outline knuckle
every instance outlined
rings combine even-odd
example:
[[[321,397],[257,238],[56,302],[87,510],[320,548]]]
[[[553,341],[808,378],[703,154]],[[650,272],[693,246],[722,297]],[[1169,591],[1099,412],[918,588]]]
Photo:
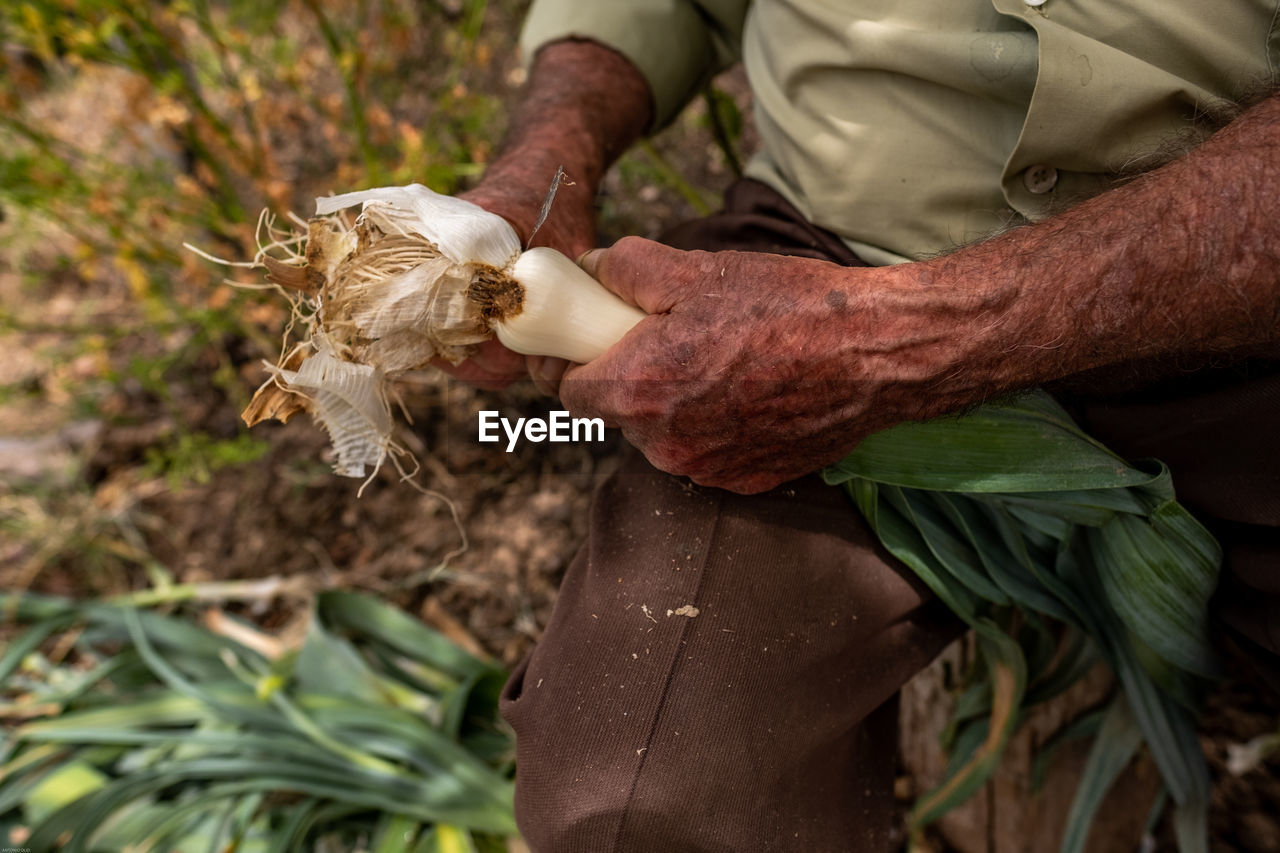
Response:
[[[624,236],[613,244],[611,249],[611,253],[616,253],[621,257],[625,257],[639,253],[643,251],[645,247],[653,245],[651,241],[645,239],[637,236]]]
[[[665,442],[656,444],[651,444],[646,448],[642,448],[650,463],[660,470],[676,476],[686,476],[690,474],[686,456],[680,452],[679,448]]]

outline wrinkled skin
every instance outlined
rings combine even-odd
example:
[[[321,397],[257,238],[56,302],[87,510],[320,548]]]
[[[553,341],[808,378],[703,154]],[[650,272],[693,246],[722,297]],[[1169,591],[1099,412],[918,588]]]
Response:
[[[704,484],[746,493],[758,492],[832,463],[869,434],[895,424],[961,410],[1006,392],[1095,371],[1277,350],[1280,332],[1280,95],[1263,101],[1187,156],[1047,220],[931,260],[883,268],[848,268],[811,260],[761,254],[683,252],[632,237],[583,259],[583,265],[611,290],[652,314],[596,361],[566,373],[561,397],[575,415],[592,414],[616,425],[657,467]]]
[[[756,493],[834,462],[866,436],[894,424],[960,410],[1000,394],[1101,368],[1253,351],[1280,346],[1280,95],[1264,99],[1190,154],[1044,221],[927,261],[879,269],[846,268],[811,260],[759,254],[684,252],[630,237],[582,262],[607,287],[651,314],[597,361],[567,370],[559,359],[523,359],[493,343],[450,373],[486,387],[498,387],[529,372],[546,392],[557,390],[572,414],[598,416],[617,426],[660,470],[737,492]],[[542,49],[506,148],[469,198],[507,218],[526,240],[558,164],[578,183],[562,188],[550,217],[534,241],[577,257],[594,243],[593,200],[605,167],[646,128],[651,109],[647,87],[633,66],[614,52],[593,43],[566,41]]]
[[[571,367],[561,387],[561,399],[575,415],[597,416],[614,425],[660,469],[742,493],[760,492],[838,460],[866,434],[900,421],[942,411],[955,403],[955,388],[944,394],[936,385],[975,356],[976,341],[952,334],[963,321],[976,325],[1002,308],[1000,294],[962,294],[947,286],[931,287],[897,268],[856,270],[815,260],[742,252],[686,252],[630,237],[583,259],[583,266],[617,294],[651,314],[610,351],[588,365]]]

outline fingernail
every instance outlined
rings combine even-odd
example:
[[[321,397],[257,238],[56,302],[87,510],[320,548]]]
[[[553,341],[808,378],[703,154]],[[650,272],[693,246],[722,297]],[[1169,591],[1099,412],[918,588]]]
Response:
[[[606,250],[598,248],[587,251],[577,259],[577,264],[585,271],[595,278],[600,259]]]

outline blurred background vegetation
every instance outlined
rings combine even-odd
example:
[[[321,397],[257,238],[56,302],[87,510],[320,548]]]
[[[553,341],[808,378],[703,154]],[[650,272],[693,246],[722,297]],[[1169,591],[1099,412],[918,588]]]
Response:
[[[246,430],[237,416],[278,354],[290,306],[275,293],[226,283],[260,284],[258,272],[217,266],[182,248],[187,242],[228,261],[253,258],[259,213],[309,215],[316,195],[416,181],[448,194],[479,177],[501,139],[507,106],[525,78],[514,43],[527,0],[39,0],[0,4],[0,552],[0,793],[0,845],[48,842],[72,795],[104,796],[108,781],[145,770],[161,781],[141,795],[133,821],[86,849],[114,849],[138,826],[164,825],[205,849],[367,849],[497,849],[509,828],[510,741],[495,718],[496,686],[545,625],[564,566],[582,537],[588,492],[611,467],[617,446],[528,448],[511,457],[466,440],[481,407],[535,413],[551,403],[518,386],[495,398],[427,372],[407,378],[399,391],[412,422],[399,437],[424,464],[418,480],[448,500],[409,490],[387,472],[357,500],[355,483],[331,475],[324,434],[304,419]],[[692,111],[663,136],[632,151],[611,175],[601,206],[602,241],[629,233],[653,235],[664,225],[712,208],[733,167],[707,126],[706,105],[713,102],[736,136],[742,124],[732,99],[723,96]],[[367,815],[369,801],[340,802],[294,784],[292,797],[271,796],[265,767],[308,757],[311,776],[366,773],[391,756],[396,778],[368,777],[389,803],[424,800],[430,766],[489,780],[494,795],[467,810]],[[264,784],[207,801],[220,818],[190,823],[193,792],[216,785],[207,768],[223,760],[266,762],[237,771]],[[415,618],[414,629],[372,599],[332,597],[333,588],[366,591]],[[362,702],[378,709],[378,725],[353,728],[343,713]],[[471,759],[413,741],[434,731],[465,747]],[[247,740],[229,752],[223,733],[275,732],[274,744]],[[418,651],[397,648],[386,627],[421,633]],[[397,744],[365,756],[343,746],[353,739]],[[398,728],[406,711],[423,715],[422,733]],[[254,816],[270,812],[276,834]]]
[[[239,485],[219,473],[266,468],[288,479],[303,499],[310,488],[347,490],[326,476],[319,445],[294,446],[288,458],[271,456],[278,442],[304,438],[269,428],[248,433],[235,417],[262,376],[259,361],[276,357],[288,306],[274,295],[224,285],[228,273],[181,248],[187,241],[230,261],[252,258],[259,211],[308,215],[316,195],[384,184],[423,182],[443,193],[457,192],[480,174],[501,138],[506,104],[524,78],[513,44],[525,4],[519,0],[291,0],[143,2],[66,1],[6,3],[0,13],[0,212],[0,443],[0,562],[6,587],[51,586],[78,593],[132,588],[146,571],[182,574],[202,542],[161,542],[192,525],[173,515],[148,521],[148,510],[197,491],[200,529],[221,518],[214,495]],[[714,203],[717,180],[728,174],[722,157],[696,116],[665,139],[630,154],[612,176],[601,217],[605,234],[644,233]],[[441,404],[438,378],[410,381],[409,406]],[[213,544],[234,574],[245,555],[223,540]],[[250,515],[271,491],[255,488],[235,496]],[[443,459],[445,480],[467,470],[468,459]],[[259,281],[253,271],[235,271],[238,281]],[[334,563],[351,565],[346,552],[328,555]],[[303,567],[277,558],[278,571]]]

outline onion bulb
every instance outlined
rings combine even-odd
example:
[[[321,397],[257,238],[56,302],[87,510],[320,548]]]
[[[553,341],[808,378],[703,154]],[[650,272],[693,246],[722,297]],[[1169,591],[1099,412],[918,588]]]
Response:
[[[249,426],[271,416],[285,421],[298,411],[309,411],[330,433],[340,475],[363,477],[386,459],[392,430],[386,383],[397,374],[441,359],[455,364],[466,358],[478,343],[495,336],[508,348],[522,354],[555,356],[583,364],[601,355],[645,315],[617,297],[565,256],[548,247],[522,251],[517,233],[504,219],[462,199],[441,195],[416,184],[402,187],[384,187],[317,199],[317,216],[309,221],[305,253],[284,261],[263,255],[268,279],[297,293],[299,315],[309,328],[310,338],[284,356],[242,415]],[[358,204],[362,210],[349,228],[338,213]]]

